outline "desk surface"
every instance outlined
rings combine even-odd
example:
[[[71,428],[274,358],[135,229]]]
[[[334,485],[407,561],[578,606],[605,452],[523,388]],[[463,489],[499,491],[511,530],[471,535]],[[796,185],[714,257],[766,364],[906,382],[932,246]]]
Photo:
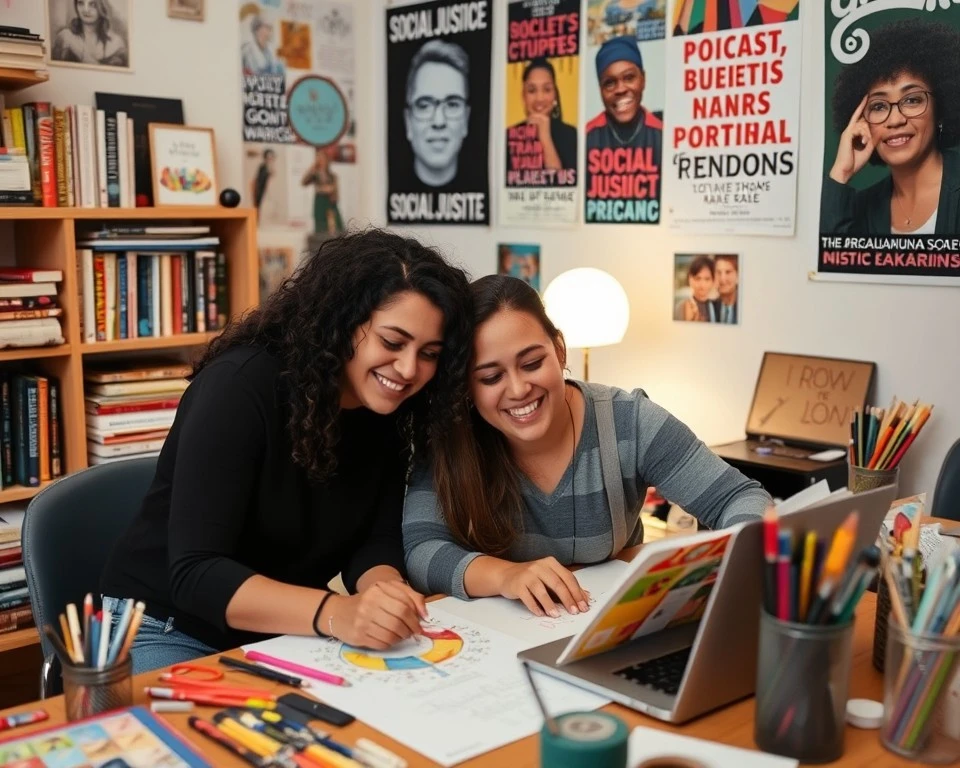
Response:
[[[630,727],[641,725],[711,740],[738,747],[755,748],[753,736],[754,698],[751,697],[681,726],[671,726],[613,703],[604,709],[622,717]],[[882,675],[873,668],[871,663],[875,606],[875,595],[867,593],[858,608],[853,645],[853,662],[849,697],[882,700]],[[833,766],[900,766],[915,765],[885,750],[879,742],[878,730],[868,731],[847,727],[845,756]],[[473,768],[489,768],[507,766],[514,768],[537,768],[539,761],[537,737],[531,736],[461,764]],[[332,729],[337,739],[351,745],[360,737],[368,737],[407,759],[410,766],[430,766],[434,763],[360,722],[356,722],[343,729]],[[214,765],[238,767],[247,765],[192,731],[187,725],[187,714],[157,715],[170,723]],[[64,721],[63,696],[0,713],[44,708],[51,717],[46,723],[17,729],[13,734],[23,734]],[[211,657],[207,662],[226,672],[227,681],[239,685],[261,687],[281,693],[291,689],[246,674],[225,669]],[[158,672],[137,675],[134,680],[135,703],[148,703],[142,688],[156,684]],[[200,707],[194,713],[207,717],[215,709]],[[240,652],[235,650],[224,655],[241,657]]]

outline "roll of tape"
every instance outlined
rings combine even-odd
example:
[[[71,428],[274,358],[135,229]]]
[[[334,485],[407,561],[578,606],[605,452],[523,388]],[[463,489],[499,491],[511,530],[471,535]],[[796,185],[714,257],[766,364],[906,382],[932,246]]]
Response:
[[[621,719],[604,712],[579,712],[562,715],[555,720],[558,732],[554,735],[545,724],[540,734],[541,754],[541,768],[625,768],[627,763],[628,728]]]

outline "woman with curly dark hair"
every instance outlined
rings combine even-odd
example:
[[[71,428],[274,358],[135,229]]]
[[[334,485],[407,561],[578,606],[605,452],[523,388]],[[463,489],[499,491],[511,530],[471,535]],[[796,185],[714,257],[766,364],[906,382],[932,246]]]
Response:
[[[404,582],[400,525],[409,450],[419,454],[449,423],[463,392],[469,343],[470,300],[466,275],[416,240],[374,229],[326,241],[265,303],[231,325],[210,344],[197,364],[158,460],[155,477],[139,514],[114,550],[102,576],[103,607],[117,617],[126,599],[144,600],[146,613],[132,648],[134,671],[140,672],[234,647],[269,634],[330,635],[352,645],[383,649],[419,632],[419,619],[427,614],[423,598]],[[339,572],[350,595],[333,594],[326,586]]]
[[[951,26],[904,20],[873,31],[868,51],[859,62],[844,67],[837,79],[832,103],[835,128],[841,134],[835,161],[823,184],[820,227],[822,233],[899,234],[947,234],[960,232],[960,154],[956,148],[960,132],[960,32]],[[868,163],[887,165],[890,175],[860,192],[851,185],[852,178]]]

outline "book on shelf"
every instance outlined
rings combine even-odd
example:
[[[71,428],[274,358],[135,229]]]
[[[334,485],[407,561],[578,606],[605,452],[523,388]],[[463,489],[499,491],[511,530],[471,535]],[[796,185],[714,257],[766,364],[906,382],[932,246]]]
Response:
[[[55,297],[57,294],[57,287],[55,283],[51,282],[35,282],[31,283],[13,282],[4,282],[0,281],[0,299],[25,299],[33,297]]]
[[[0,468],[2,476],[1,488],[16,484],[27,487],[34,487],[60,476],[63,472],[59,383],[51,377],[21,374],[4,377],[0,389],[2,428],[0,432]]]
[[[87,395],[85,399],[85,412],[92,415],[105,415],[123,413],[134,413],[149,410],[158,410],[168,408],[177,408],[181,397],[181,393],[176,393],[168,396],[164,395],[116,396],[107,396]]]
[[[39,318],[41,319],[17,320],[6,320],[0,323],[0,348],[13,347],[24,347],[58,345],[65,343],[60,324],[56,318]]]
[[[0,634],[11,632],[21,629],[25,629],[34,626],[34,620],[31,607],[29,603],[26,605],[0,610]]]
[[[0,280],[8,283],[13,282],[38,283],[54,283],[63,281],[63,274],[62,270],[18,267],[0,267]]]
[[[97,456],[103,458],[126,457],[137,454],[152,453],[161,449],[165,438],[154,438],[107,445],[91,440],[87,441],[88,453],[92,456]]]
[[[129,460],[135,458],[159,457],[160,451],[158,450],[153,451],[135,454],[118,456],[112,456],[108,457],[96,455],[89,456],[88,460],[91,465],[96,465],[112,463]]]
[[[89,368],[84,371],[84,380],[93,383],[113,383],[131,381],[183,378],[189,375],[192,369],[190,365],[176,361],[170,361],[145,363],[140,361],[126,361],[121,363],[115,363],[108,369]]]
[[[150,380],[112,383],[92,384],[87,389],[88,394],[97,395],[126,395],[183,392],[189,384],[185,379],[169,379],[167,380]]]

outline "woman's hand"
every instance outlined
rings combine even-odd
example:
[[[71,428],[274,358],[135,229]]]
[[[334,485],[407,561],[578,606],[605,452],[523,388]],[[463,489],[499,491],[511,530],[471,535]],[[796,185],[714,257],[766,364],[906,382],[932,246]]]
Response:
[[[869,125],[863,116],[863,112],[867,104],[868,97],[864,96],[840,137],[836,158],[829,174],[830,178],[842,184],[846,184],[868,161],[875,149],[875,143],[872,138]]]
[[[527,117],[527,123],[535,127],[537,131],[537,137],[542,143],[546,141],[551,141],[550,128],[550,115],[536,112],[531,112]]]
[[[349,596],[335,595],[328,600],[318,621],[318,628],[351,645],[379,650],[384,650],[407,638],[421,634],[420,620],[428,617],[424,597],[404,583],[397,581],[378,581],[360,594]]]
[[[518,599],[535,615],[540,616],[548,615],[555,618],[560,615],[551,592],[570,614],[577,614],[588,610],[588,596],[582,589],[573,574],[551,556],[535,561],[515,564],[503,571],[500,592],[505,598]]]

